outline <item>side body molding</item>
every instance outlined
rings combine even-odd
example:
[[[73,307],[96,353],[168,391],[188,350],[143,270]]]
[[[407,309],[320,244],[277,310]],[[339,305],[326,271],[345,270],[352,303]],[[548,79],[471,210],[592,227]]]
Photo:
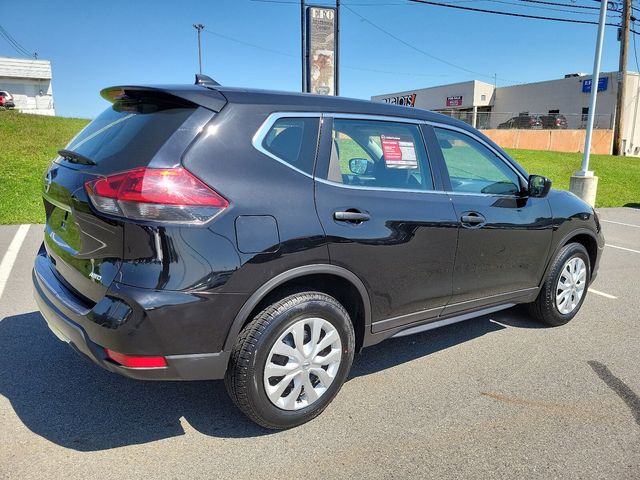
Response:
[[[279,286],[293,279],[309,275],[322,274],[335,275],[343,278],[353,284],[356,288],[361,296],[364,307],[365,329],[365,338],[370,334],[371,320],[371,307],[369,295],[363,282],[357,276],[347,269],[337,266],[329,264],[312,264],[291,269],[276,276],[263,285],[251,295],[237,314],[229,331],[225,342],[224,351],[229,352],[232,350],[241,329],[246,322],[253,309],[272,291]]]

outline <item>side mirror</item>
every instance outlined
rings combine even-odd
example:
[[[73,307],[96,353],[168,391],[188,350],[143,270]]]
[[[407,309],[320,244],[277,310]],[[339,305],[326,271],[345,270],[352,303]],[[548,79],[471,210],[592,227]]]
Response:
[[[349,160],[349,167],[350,171],[356,175],[363,175],[371,172],[371,168],[372,163],[367,160],[363,158],[353,158]]]
[[[528,192],[530,197],[543,198],[547,196],[551,188],[552,182],[549,178],[539,175],[530,175],[528,182]]]

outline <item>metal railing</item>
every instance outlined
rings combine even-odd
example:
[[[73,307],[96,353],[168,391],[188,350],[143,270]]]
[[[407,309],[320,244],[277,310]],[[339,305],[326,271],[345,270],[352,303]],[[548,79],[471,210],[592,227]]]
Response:
[[[481,111],[476,113],[475,120],[475,127],[479,129],[531,129],[535,130],[550,129],[586,129],[588,113],[545,113],[523,112],[485,112]],[[472,111],[464,110],[446,110],[438,112],[458,119],[474,126],[474,116]],[[612,129],[613,114],[595,114],[594,119],[594,129]]]

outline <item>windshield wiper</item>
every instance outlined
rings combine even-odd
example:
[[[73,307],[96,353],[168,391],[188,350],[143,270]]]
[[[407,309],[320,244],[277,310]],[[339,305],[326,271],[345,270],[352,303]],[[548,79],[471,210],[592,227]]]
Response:
[[[76,152],[69,150],[62,149],[58,151],[58,154],[66,160],[73,163],[77,163],[87,165],[97,165],[96,162],[85,156]]]

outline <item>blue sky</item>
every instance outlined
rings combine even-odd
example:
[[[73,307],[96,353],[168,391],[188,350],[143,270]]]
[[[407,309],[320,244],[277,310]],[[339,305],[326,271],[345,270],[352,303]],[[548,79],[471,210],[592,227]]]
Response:
[[[7,0],[4,10],[10,12],[0,22],[22,46],[52,61],[54,95],[57,113],[64,116],[93,117],[107,106],[98,94],[100,89],[108,85],[146,83],[192,83],[197,67],[196,33],[191,24],[202,22],[211,33],[203,32],[203,71],[225,85],[294,90],[300,89],[300,10],[298,4],[246,0],[174,1],[149,1]],[[468,80],[475,78],[493,83],[492,76],[497,73],[499,85],[558,78],[569,72],[592,72],[596,25],[578,25],[498,16],[409,3],[402,0],[342,0],[344,4],[372,22],[426,53],[476,73],[471,73],[431,58],[389,37],[345,7],[341,11],[341,95],[363,98],[376,94]],[[511,3],[482,0],[449,1],[479,8],[500,9],[536,15],[559,16],[597,20],[597,10],[583,10],[595,14],[580,16],[537,8],[516,6]],[[606,31],[602,66],[604,71],[617,70],[619,44],[616,39],[616,29],[610,26]],[[0,56],[18,56],[9,44],[0,38]],[[591,0],[575,0],[577,5],[599,6]],[[635,60],[630,60],[630,68],[635,70]],[[572,0],[554,0],[570,4]]]

